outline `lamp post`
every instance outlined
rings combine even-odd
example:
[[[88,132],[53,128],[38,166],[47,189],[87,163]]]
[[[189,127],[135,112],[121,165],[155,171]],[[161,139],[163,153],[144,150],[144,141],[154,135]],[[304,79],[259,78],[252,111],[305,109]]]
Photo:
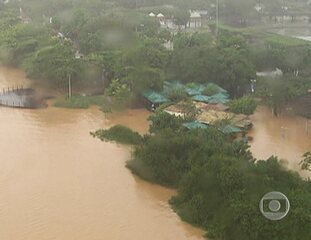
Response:
[[[251,92],[254,93],[255,93],[256,85],[256,79],[252,79],[250,80],[251,84]]]
[[[281,8],[282,10],[283,16],[282,20],[283,26],[284,28],[284,23],[285,13],[288,9],[288,8],[285,4],[285,0],[283,0],[283,4]]]
[[[261,16],[263,8],[260,2],[256,4],[255,7],[256,12],[257,10],[258,16],[259,21],[261,21]]]
[[[218,37],[219,27],[219,0],[216,0],[216,37]]]

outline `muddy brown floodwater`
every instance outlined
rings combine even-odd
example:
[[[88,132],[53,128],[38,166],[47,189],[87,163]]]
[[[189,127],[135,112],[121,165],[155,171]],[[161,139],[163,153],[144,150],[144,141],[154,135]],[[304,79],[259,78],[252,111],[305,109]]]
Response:
[[[269,108],[265,107],[259,107],[254,115],[250,118],[253,120],[254,126],[249,135],[253,137],[253,141],[250,142],[252,154],[259,159],[266,159],[273,155],[277,156],[285,160],[288,168],[299,172],[303,177],[311,177],[311,172],[304,171],[300,171],[299,163],[301,160],[304,153],[311,150],[311,121],[301,117],[284,114],[278,117],[274,116]]]
[[[11,109],[0,107],[0,239],[7,240],[144,240],[167,240],[176,239],[202,240],[203,231],[182,222],[169,206],[168,200],[176,193],[172,190],[145,182],[131,174],[124,164],[130,157],[130,149],[110,143],[105,143],[91,137],[88,132],[101,128],[107,128],[115,124],[124,124],[141,133],[146,132],[148,127],[146,119],[150,114],[144,110],[130,110],[106,116],[95,107],[87,110],[68,110],[51,107],[44,109],[34,110]],[[305,133],[306,119],[286,116],[275,118],[267,108],[261,107],[253,117],[254,127],[250,134],[254,137],[251,148],[256,157],[265,159],[272,155],[277,155],[288,160],[288,167],[297,171],[301,155],[311,149],[311,121],[309,135]],[[25,78],[24,73],[19,70],[0,67],[0,89],[20,85],[29,86],[31,82]],[[307,177],[310,173],[302,172]]]
[[[185,239],[196,240],[202,239],[203,232],[181,221],[177,215],[171,210],[168,201],[175,192],[165,188],[145,182],[136,177],[125,167],[125,163],[130,157],[129,149],[110,143],[105,143],[91,137],[88,132],[101,128],[107,128],[116,123],[123,123],[142,133],[146,131],[148,126],[146,119],[148,112],[144,110],[133,110],[111,115],[108,119],[102,112],[94,108],[87,110],[67,110],[50,107],[46,109],[30,110],[0,108],[0,240],[158,240]],[[14,69],[0,68],[0,88],[20,84],[26,85],[30,82],[25,79],[24,72]]]

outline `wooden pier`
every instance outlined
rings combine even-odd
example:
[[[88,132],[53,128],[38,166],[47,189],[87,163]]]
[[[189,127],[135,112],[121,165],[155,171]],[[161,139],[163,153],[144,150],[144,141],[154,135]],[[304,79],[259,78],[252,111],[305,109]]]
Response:
[[[33,89],[29,88],[25,88],[22,86],[18,87],[8,88],[3,88],[1,92],[0,93],[0,105],[3,106],[15,108],[37,108],[38,106],[37,102],[35,99],[35,92]]]

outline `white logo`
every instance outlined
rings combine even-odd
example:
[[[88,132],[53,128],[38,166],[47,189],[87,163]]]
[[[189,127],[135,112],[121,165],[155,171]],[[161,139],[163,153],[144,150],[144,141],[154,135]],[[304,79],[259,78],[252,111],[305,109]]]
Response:
[[[267,219],[272,220],[280,220],[284,218],[288,213],[290,209],[290,203],[288,199],[283,193],[279,192],[270,192],[266,194],[265,194],[261,200],[259,206],[261,212]]]

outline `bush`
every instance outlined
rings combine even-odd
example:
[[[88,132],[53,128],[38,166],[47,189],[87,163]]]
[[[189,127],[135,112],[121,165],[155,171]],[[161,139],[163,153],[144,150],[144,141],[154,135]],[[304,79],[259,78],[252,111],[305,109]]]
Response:
[[[131,130],[131,129],[121,125],[117,125],[107,130],[102,129],[98,130],[95,132],[91,132],[91,135],[98,138],[103,141],[115,141],[122,144],[136,145],[141,143],[142,142],[142,138],[140,134]]]
[[[172,89],[167,93],[167,96],[171,101],[175,102],[179,102],[183,100],[186,100],[188,98],[187,93],[186,93],[181,89]]]
[[[208,86],[208,87],[204,89],[203,94],[209,96],[213,95],[218,93],[219,91],[218,87],[214,85],[212,85]]]
[[[250,115],[254,113],[257,107],[257,103],[253,98],[246,96],[239,99],[235,99],[230,101],[228,104],[230,108],[230,109],[233,113],[240,114]]]
[[[183,119],[178,117],[173,116],[165,112],[161,111],[157,111],[156,114],[150,116],[148,119],[151,123],[149,129],[150,133],[156,133],[163,130],[164,129],[168,129],[168,128],[176,132],[182,128]]]
[[[54,106],[56,107],[65,108],[82,109],[86,109],[90,106],[89,102],[86,97],[80,96],[73,96],[70,98],[62,98],[58,99],[54,102]]]

